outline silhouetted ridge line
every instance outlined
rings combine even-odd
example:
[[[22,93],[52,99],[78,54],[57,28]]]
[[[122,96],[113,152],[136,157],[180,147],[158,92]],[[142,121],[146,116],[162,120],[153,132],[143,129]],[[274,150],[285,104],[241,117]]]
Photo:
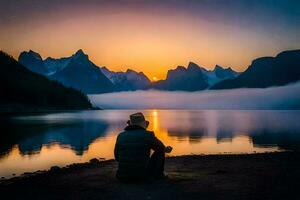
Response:
[[[77,50],[72,56],[58,59],[48,57],[48,58],[43,61],[38,53],[32,51],[26,52],[22,52],[19,57],[19,62],[32,71],[46,76],[51,79],[59,82],[66,86],[75,88],[87,94],[103,93],[115,91],[115,87],[112,83],[102,72],[100,68],[90,61],[88,55],[84,53],[82,49]]]
[[[55,81],[52,81],[43,76],[33,72],[27,69],[13,58],[4,52],[0,50],[0,87],[1,93],[0,106],[1,104],[0,112],[7,112],[51,110],[63,110],[86,109],[91,109],[92,106],[88,98],[83,93],[72,88],[68,88]]]
[[[238,73],[230,68],[224,68],[218,65],[212,70],[208,70],[200,66],[193,62],[189,62],[188,67],[178,66],[177,68],[168,70],[166,79],[154,82],[151,82],[143,72],[139,72],[129,69],[125,72],[114,72],[105,67],[100,68],[90,61],[88,56],[81,49],[69,57],[57,59],[49,58],[43,60],[39,54],[31,50],[28,52],[22,52],[19,57],[19,61],[32,71],[42,74],[52,79],[60,82],[67,86],[70,86],[90,94],[120,91],[129,91],[150,89],[154,89],[172,91],[196,91],[208,89],[225,89],[246,87],[253,88],[260,88],[284,85],[299,80],[299,68],[300,50],[293,50],[281,52],[275,57],[263,57],[255,59],[246,71],[242,73]]]
[[[236,77],[239,73],[235,72],[230,68],[225,69],[217,65],[214,70],[210,71],[200,66],[193,62],[190,62],[187,68],[179,65],[176,69],[172,69],[168,71],[166,80],[163,80],[152,83],[153,84],[149,87],[161,90],[182,91],[197,91],[207,89],[215,83],[223,80],[232,78]]]
[[[111,71],[107,68],[106,67],[102,67],[101,69],[105,76],[114,84],[117,91],[130,91],[146,89],[150,84],[150,81],[146,75],[142,72],[137,72],[131,69],[127,69],[126,72],[117,72]]]
[[[241,73],[237,78],[222,81],[214,85],[211,89],[221,89],[244,88],[264,88],[274,86],[279,86],[294,82],[300,80],[300,50],[292,50],[279,53],[276,57],[263,57],[255,59],[245,72]]]

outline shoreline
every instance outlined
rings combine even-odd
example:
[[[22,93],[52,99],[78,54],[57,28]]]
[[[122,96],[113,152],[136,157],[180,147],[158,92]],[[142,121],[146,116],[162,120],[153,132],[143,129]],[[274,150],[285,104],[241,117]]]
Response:
[[[72,112],[84,111],[99,110],[105,110],[98,107],[92,107],[94,108],[86,109],[30,109],[20,110],[16,111],[16,110],[5,112],[0,111],[0,120],[6,119],[11,117],[20,116],[34,115],[47,114],[57,113]]]
[[[26,173],[20,176],[7,179],[0,179],[0,192],[9,193],[13,192],[16,198],[21,198],[20,193],[24,198],[41,197],[45,197],[51,199],[56,199],[62,197],[80,199],[81,196],[86,198],[97,199],[148,199],[149,194],[152,199],[170,198],[179,199],[196,199],[200,197],[203,199],[253,199],[253,195],[257,195],[257,199],[293,199],[299,185],[300,173],[300,152],[275,152],[273,153],[240,154],[204,155],[194,155],[167,157],[165,170],[168,175],[168,179],[152,182],[154,183],[130,184],[121,183],[114,177],[117,166],[116,160],[105,160],[91,159],[89,163],[72,164],[62,168],[54,166],[48,171],[39,171],[31,173]],[[37,188],[38,186],[39,190],[31,191],[32,187]],[[126,190],[134,192],[127,194]]]
[[[76,163],[76,162],[62,166],[59,166],[55,165],[51,166],[47,169],[39,169],[35,171],[26,171],[19,174],[14,173],[7,177],[1,176],[0,177],[0,184],[4,181],[8,181],[11,179],[19,179],[26,178],[40,174],[47,173],[53,168],[54,169],[63,171],[74,167],[75,166],[80,168],[84,168],[89,166],[93,166],[93,164],[98,163],[98,161],[105,165],[106,162],[117,162],[112,158],[108,159],[102,158],[93,158],[88,161],[84,162],[80,162]],[[210,154],[196,154],[178,155],[170,156],[166,155],[166,159],[181,158],[190,157],[194,157],[194,156],[199,157],[203,157],[224,156],[242,156],[249,155],[249,156],[253,155],[266,154],[287,153],[293,153],[292,151],[284,150],[277,150],[279,151],[261,152],[252,152],[248,153],[246,152],[234,153],[226,152]]]

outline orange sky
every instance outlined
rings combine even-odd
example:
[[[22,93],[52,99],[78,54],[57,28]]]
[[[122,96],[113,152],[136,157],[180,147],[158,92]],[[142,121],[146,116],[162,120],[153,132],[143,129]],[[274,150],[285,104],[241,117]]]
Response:
[[[67,6],[56,7],[52,9],[38,10],[34,8],[31,12],[23,13],[19,15],[11,16],[5,24],[0,22],[1,26],[6,28],[0,28],[0,47],[17,58],[20,52],[31,49],[40,53],[43,58],[69,56],[79,49],[83,49],[94,63],[100,66],[106,66],[112,70],[120,70],[124,71],[128,68],[143,72],[151,78],[156,77],[160,79],[164,79],[168,69],[181,65],[187,65],[190,60],[209,69],[213,69],[216,64],[223,66],[229,66],[238,71],[244,71],[254,58],[269,55],[274,56],[282,50],[299,48],[297,36],[300,28],[296,29],[296,35],[285,31],[285,23],[279,27],[264,27],[248,20],[236,21],[236,16],[222,20],[222,16],[206,15],[201,15],[193,11],[170,6],[150,7],[122,6],[114,4],[105,4],[96,6],[77,4]],[[295,36],[283,38],[281,36],[290,34]],[[214,9],[211,13],[218,12]]]

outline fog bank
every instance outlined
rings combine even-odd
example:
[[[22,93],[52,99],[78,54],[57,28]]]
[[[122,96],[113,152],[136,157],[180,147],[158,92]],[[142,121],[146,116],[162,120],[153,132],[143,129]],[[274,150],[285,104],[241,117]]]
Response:
[[[196,92],[186,92],[152,91],[121,92],[95,95],[88,95],[92,103],[97,106],[104,109],[300,109],[300,82],[285,86],[262,89],[248,89],[244,88],[242,89],[220,90],[212,90]]]

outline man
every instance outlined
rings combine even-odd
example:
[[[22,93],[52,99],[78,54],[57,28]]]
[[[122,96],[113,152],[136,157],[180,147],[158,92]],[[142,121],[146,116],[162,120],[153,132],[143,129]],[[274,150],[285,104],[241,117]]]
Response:
[[[121,180],[127,181],[144,180],[149,178],[153,179],[165,178],[164,171],[165,153],[169,153],[173,150],[171,146],[165,147],[163,143],[159,139],[155,137],[154,133],[146,130],[149,124],[149,121],[146,121],[144,115],[141,113],[136,113],[131,115],[130,116],[130,120],[127,122],[128,126],[118,135],[114,151],[115,158],[118,162],[117,178]],[[150,152],[152,149],[154,151],[150,158]]]

